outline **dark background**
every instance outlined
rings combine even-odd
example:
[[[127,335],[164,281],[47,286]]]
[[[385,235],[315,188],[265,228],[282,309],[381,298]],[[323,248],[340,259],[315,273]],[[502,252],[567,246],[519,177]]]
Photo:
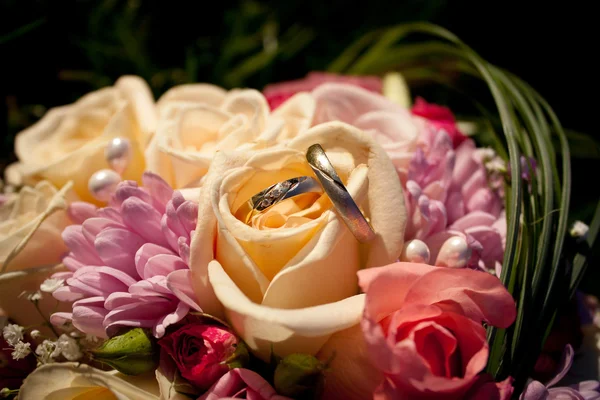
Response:
[[[597,47],[597,16],[592,10],[592,2],[576,1],[548,2],[449,0],[370,1],[366,2],[297,0],[277,1],[101,1],[3,0],[0,5],[0,170],[15,158],[12,152],[14,135],[40,118],[48,108],[72,102],[85,93],[110,84],[122,74],[138,74],[148,81],[156,97],[175,84],[204,81],[227,87],[244,86],[261,89],[266,83],[299,78],[312,70],[322,70],[355,40],[371,30],[403,22],[424,20],[436,23],[452,31],[489,61],[521,76],[542,94],[554,108],[565,127],[598,138],[598,65],[593,61]],[[598,182],[598,148],[594,144],[589,152],[575,152],[573,159],[573,194],[572,215],[589,221],[600,192]],[[275,39],[281,52],[266,57],[264,49]],[[594,286],[600,277],[587,281]]]

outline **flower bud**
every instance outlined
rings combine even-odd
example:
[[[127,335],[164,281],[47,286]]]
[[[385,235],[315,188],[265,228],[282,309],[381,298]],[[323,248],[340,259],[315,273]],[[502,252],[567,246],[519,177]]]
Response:
[[[274,387],[279,394],[295,398],[318,398],[323,386],[324,380],[322,372],[326,369],[326,365],[313,356],[306,354],[292,354],[283,358],[276,367],[274,377]]]
[[[122,334],[107,340],[97,349],[92,351],[94,359],[108,365],[122,373],[129,375],[137,375],[155,369],[157,365],[157,351],[151,335],[141,328],[134,328]]]
[[[232,368],[241,367],[248,357],[247,349],[229,328],[209,319],[192,316],[172,328],[158,343],[164,353],[170,356],[176,365],[181,376],[186,379],[195,387],[202,390],[207,390],[222,376]]]

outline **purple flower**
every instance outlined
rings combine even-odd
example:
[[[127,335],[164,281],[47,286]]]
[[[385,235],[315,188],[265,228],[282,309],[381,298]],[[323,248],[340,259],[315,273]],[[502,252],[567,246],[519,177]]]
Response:
[[[574,385],[559,387],[554,386],[563,379],[573,364],[574,352],[572,346],[566,345],[557,375],[544,385],[541,382],[532,380],[527,385],[519,398],[521,400],[600,400],[600,382],[593,380],[583,381]]]
[[[506,233],[506,224],[502,199],[498,190],[490,184],[484,161],[486,149],[477,149],[473,140],[467,139],[455,149],[449,136],[443,131],[428,130],[420,137],[421,144],[411,160],[405,182],[403,182],[408,218],[405,240],[418,239],[424,241],[430,249],[433,263],[443,243],[452,236],[463,236],[474,254],[467,266],[488,270],[496,269],[499,274],[503,257]]]
[[[292,400],[287,397],[278,395],[273,387],[258,374],[250,370],[242,368],[236,368],[228,372],[224,375],[204,394],[197,399],[200,400],[212,400],[236,398],[244,399],[265,400]]]
[[[75,203],[70,206],[69,213],[72,220],[80,225],[68,226],[63,232],[63,238],[71,252],[62,260],[69,272],[58,273],[52,277],[66,280],[66,284],[52,293],[59,301],[74,301],[72,313],[54,313],[51,318],[52,323],[61,324],[71,319],[74,326],[83,332],[101,337],[112,336],[122,326],[152,328],[155,336],[160,338],[164,335],[166,327],[181,320],[191,308],[199,310],[188,282],[189,269],[190,239],[196,224],[198,208],[196,203],[185,199],[180,192],[174,190],[156,174],[144,173],[142,188],[132,181],[121,182],[107,207],[99,209],[88,203]]]

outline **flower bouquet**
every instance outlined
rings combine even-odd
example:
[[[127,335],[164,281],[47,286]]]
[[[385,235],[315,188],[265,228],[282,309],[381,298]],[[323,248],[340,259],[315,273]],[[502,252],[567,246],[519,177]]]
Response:
[[[548,104],[522,80],[486,62],[450,33],[432,25],[410,24],[369,35],[344,52],[325,73],[311,73],[303,80],[268,85],[262,92],[251,89],[226,90],[206,83],[172,87],[155,102],[147,85],[140,77],[124,76],[112,86],[87,94],[75,103],[50,110],[40,121],[16,136],[17,162],[6,169],[6,188],[0,199],[0,309],[2,313],[1,395],[22,399],[473,399],[600,399],[595,346],[585,347],[595,334],[596,303],[576,290],[586,268],[586,255],[598,232],[599,211],[589,225],[568,220],[570,181],[569,147],[563,129]],[[468,95],[474,113],[458,120],[450,109],[410,95],[409,87],[435,83],[434,90],[455,86],[458,76],[485,87],[493,108]],[[576,367],[590,357],[594,368]],[[428,40],[407,41],[419,34]]]

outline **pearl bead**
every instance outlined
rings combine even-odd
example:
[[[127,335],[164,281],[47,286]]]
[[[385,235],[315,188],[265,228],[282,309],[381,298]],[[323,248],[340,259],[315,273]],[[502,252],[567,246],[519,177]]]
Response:
[[[445,241],[442,245],[438,254],[435,264],[437,266],[441,266],[455,268],[461,268],[466,266],[470,258],[472,253],[465,239],[459,236],[453,236]]]
[[[91,176],[88,182],[88,189],[94,198],[100,201],[105,202],[109,200],[111,196],[116,190],[117,185],[121,182],[121,176],[114,171],[107,169],[99,170]]]
[[[400,261],[403,261],[419,263],[429,263],[430,257],[430,251],[427,245],[423,241],[416,239],[408,241],[404,244],[402,252],[400,257]]]
[[[110,167],[115,171],[120,174],[124,172],[131,158],[131,144],[129,140],[121,137],[117,137],[112,139],[107,145],[105,149],[105,157]]]

